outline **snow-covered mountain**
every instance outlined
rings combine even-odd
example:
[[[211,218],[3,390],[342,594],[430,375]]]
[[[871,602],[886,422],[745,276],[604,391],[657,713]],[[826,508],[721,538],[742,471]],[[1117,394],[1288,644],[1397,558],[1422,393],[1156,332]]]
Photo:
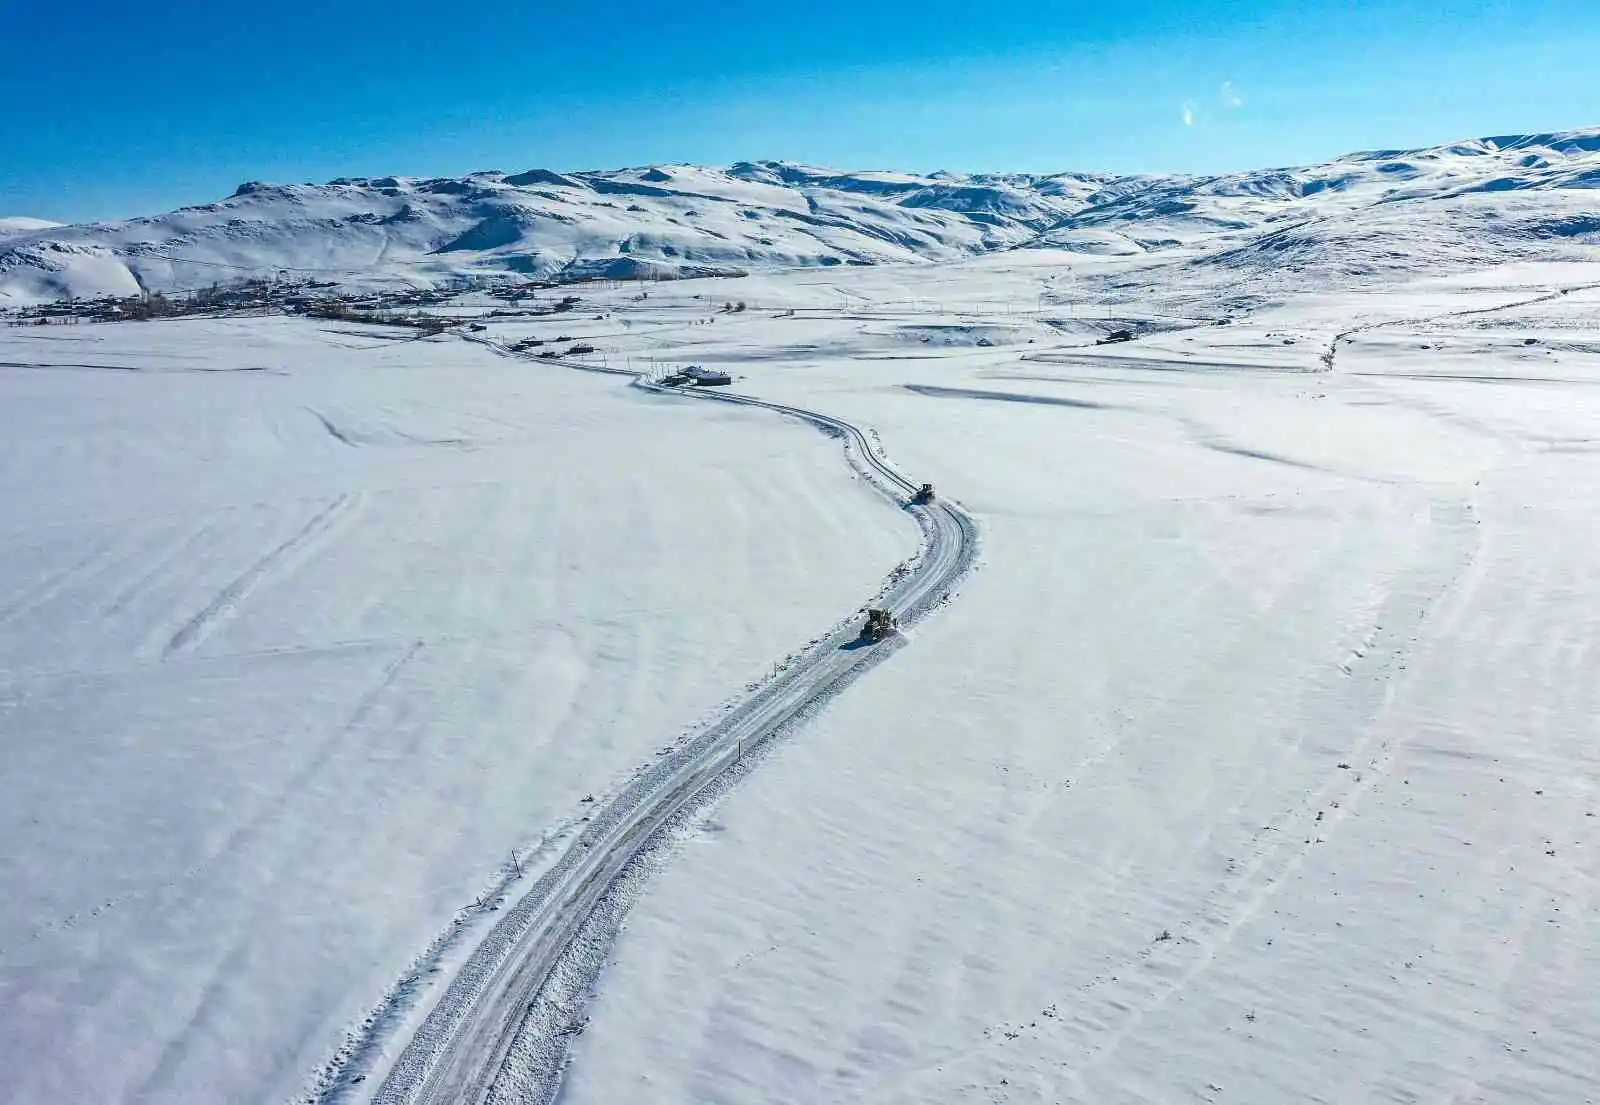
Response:
[[[228,199],[148,218],[46,230],[7,241],[0,249],[0,294],[25,299],[136,293],[140,288],[181,289],[285,272],[305,278],[428,281],[485,273],[557,277],[671,275],[767,268],[949,259],[1023,243],[1075,211],[1110,178],[839,173],[778,163],[745,163],[723,170],[679,165],[570,175],[541,170],[431,179],[392,177],[336,180],[323,185],[244,184]]]
[[[226,199],[151,217],[78,226],[0,224],[0,298],[16,301],[184,289],[278,274],[357,283],[435,283],[464,276],[513,275],[552,277],[687,275],[784,267],[945,260],[1024,245],[1260,272],[1286,269],[1338,276],[1420,267],[1459,267],[1523,256],[1566,256],[1600,242],[1600,128],[1561,133],[1484,138],[1431,149],[1358,153],[1315,166],[1201,177],[1153,176],[849,172],[776,161],[744,162],[723,169],[672,165],[599,172],[480,172],[457,178],[346,178],[320,185],[247,183]]]
[[[8,238],[43,230],[57,228],[64,225],[53,221],[27,217],[0,217],[0,239]]]

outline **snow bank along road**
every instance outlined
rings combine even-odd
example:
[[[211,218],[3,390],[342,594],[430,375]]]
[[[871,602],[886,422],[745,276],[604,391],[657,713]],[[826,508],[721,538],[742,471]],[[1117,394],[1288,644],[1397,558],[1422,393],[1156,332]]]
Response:
[[[565,854],[495,926],[456,975],[369,1099],[387,1105],[476,1102],[489,1099],[513,1049],[535,1048],[543,1053],[533,1097],[554,1095],[566,1037],[527,1031],[537,1008],[555,1003],[570,1026],[598,963],[590,962],[588,972],[557,972],[566,959],[598,955],[580,933],[628,869],[672,821],[736,769],[743,756],[889,653],[895,639],[873,647],[858,642],[854,617],[830,631],[695,738],[665,756],[598,812]],[[915,622],[943,602],[974,560],[977,545],[975,523],[956,505],[940,500],[925,507],[912,507],[924,533],[921,555],[891,576],[882,600],[906,625]],[[817,412],[728,393],[655,391],[764,408],[807,421],[843,441],[852,465],[896,503],[904,502],[917,485],[896,471],[856,425]],[[357,1100],[367,1075],[351,1066],[323,1093],[323,1101]]]

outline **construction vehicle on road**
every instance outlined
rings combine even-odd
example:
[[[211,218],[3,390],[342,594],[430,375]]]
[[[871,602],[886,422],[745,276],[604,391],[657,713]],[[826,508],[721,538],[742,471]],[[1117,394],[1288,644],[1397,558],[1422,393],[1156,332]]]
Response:
[[[923,483],[911,499],[912,503],[919,505],[926,505],[934,501],[935,495],[933,483]]]
[[[867,608],[867,619],[861,631],[861,638],[876,643],[893,633],[897,627],[892,614],[887,609],[879,608]]]

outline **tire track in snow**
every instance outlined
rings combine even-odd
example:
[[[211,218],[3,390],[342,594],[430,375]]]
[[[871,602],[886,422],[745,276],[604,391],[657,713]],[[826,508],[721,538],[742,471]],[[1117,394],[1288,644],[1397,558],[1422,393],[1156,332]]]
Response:
[[[175,574],[176,566],[187,563],[191,550],[210,538],[215,523],[205,522],[192,529],[155,558],[139,576],[125,584],[100,612],[100,619],[105,620],[121,612],[144,595],[165,575]]]
[[[359,493],[346,493],[338,496],[291,537],[267,553],[225,587],[203,608],[173,634],[163,649],[163,656],[182,654],[196,648],[219,626],[232,618],[240,605],[265,579],[282,569],[285,564],[331,530],[350,513],[360,500]]]
[[[463,963],[396,1055],[393,1041],[421,987],[415,971],[397,985],[316,1079],[310,1099],[320,1105],[361,1101],[397,1105],[499,1101],[499,1082],[510,1065],[519,1100],[551,1101],[557,1094],[569,1045],[628,902],[681,820],[734,785],[759,752],[904,643],[903,638],[868,648],[858,644],[853,614],[787,661],[694,738],[669,750],[591,817],[582,831],[514,906],[509,908]],[[895,470],[860,428],[839,418],[734,393],[678,390],[651,384],[625,370],[600,370],[633,377],[636,385],[655,392],[760,408],[804,421],[843,442],[849,463],[879,492],[915,517],[924,535],[918,555],[892,572],[878,596],[909,627],[943,605],[977,557],[977,525],[958,505],[941,499],[921,508],[902,505],[918,486]],[[432,948],[422,970],[438,969]],[[449,934],[434,943],[442,952]]]
[[[50,602],[71,587],[86,578],[94,578],[108,571],[129,554],[119,549],[114,542],[108,542],[97,547],[18,597],[7,606],[0,609],[0,626],[27,614]]]
[[[1557,300],[1572,293],[1600,288],[1600,284],[1584,283],[1560,288],[1528,298],[1491,306],[1452,310],[1429,316],[1378,321],[1358,325],[1333,335],[1319,358],[1326,372],[1335,372],[1338,349],[1341,342],[1349,342],[1353,337],[1379,329],[1400,326],[1421,326],[1447,319],[1486,315]]]

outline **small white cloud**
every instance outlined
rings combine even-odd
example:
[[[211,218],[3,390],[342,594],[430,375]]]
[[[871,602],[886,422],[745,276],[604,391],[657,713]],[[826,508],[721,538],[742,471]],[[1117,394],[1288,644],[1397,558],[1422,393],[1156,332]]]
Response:
[[[1230,109],[1237,109],[1243,106],[1244,102],[1231,81],[1224,81],[1220,88],[1220,94],[1223,105]]]
[[[1193,103],[1187,101],[1182,104],[1181,111],[1181,115],[1182,121],[1185,126],[1193,126],[1195,119],[1195,109]]]

